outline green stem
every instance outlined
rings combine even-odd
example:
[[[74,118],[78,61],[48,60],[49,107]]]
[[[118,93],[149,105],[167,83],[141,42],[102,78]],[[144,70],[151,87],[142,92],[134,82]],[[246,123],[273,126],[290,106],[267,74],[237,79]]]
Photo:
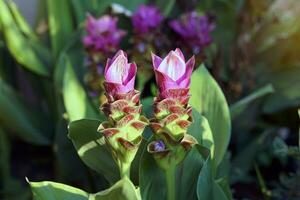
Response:
[[[170,166],[170,168],[166,170],[165,171],[167,187],[167,190],[168,200],[175,200],[176,190],[175,180],[176,174],[176,166]]]
[[[126,175],[130,180],[130,169],[131,165],[130,163],[126,163],[119,161],[119,167],[120,175],[121,179],[125,177]]]

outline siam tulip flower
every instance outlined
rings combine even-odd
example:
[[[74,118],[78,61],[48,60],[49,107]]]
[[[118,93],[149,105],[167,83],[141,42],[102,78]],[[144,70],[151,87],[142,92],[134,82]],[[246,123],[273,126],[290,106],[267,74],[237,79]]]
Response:
[[[129,177],[130,171],[130,166],[135,156],[142,139],[142,134],[145,127],[148,123],[147,119],[141,115],[142,106],[139,99],[140,95],[140,92],[134,89],[134,84],[137,68],[134,63],[128,63],[127,54],[121,50],[111,59],[108,58],[104,73],[104,83],[107,100],[101,107],[108,120],[101,123],[98,129],[98,131],[102,133],[115,161],[119,167],[121,177],[125,176]]]
[[[184,15],[178,20],[174,20],[169,23],[170,27],[181,37],[184,42],[188,42],[188,44],[194,48],[198,48],[200,50],[204,47],[209,45],[212,41],[212,38],[210,34],[214,29],[215,28],[215,24],[211,22],[210,21],[208,17],[209,16],[200,16],[195,12],[191,12]]]
[[[168,171],[171,168],[175,168],[185,157],[192,145],[196,144],[197,142],[192,136],[187,134],[187,130],[192,121],[192,108],[188,105],[189,95],[189,89],[191,76],[195,62],[194,57],[193,57],[186,62],[182,52],[178,48],[174,51],[170,51],[168,55],[163,59],[153,54],[152,53],[153,66],[156,77],[156,81],[159,89],[159,94],[154,100],[154,118],[150,120],[150,125],[154,133],[154,140],[148,146],[148,152],[154,155],[154,157],[158,165],[163,169]]]
[[[163,59],[159,57],[152,53],[152,58],[155,75],[159,90],[160,96],[163,98],[167,97],[167,95],[170,95],[170,91],[182,90],[183,91],[188,92],[190,84],[190,80],[193,69],[194,68],[195,60],[194,56],[192,57],[186,62],[182,52],[178,47],[175,51],[172,51]]]
[[[163,16],[161,14],[159,10],[156,6],[154,6],[141,5],[138,9],[133,15],[132,17],[132,21],[133,27],[136,32],[140,34],[145,34],[152,30],[153,30],[158,27],[162,20],[163,20]]]
[[[83,39],[83,43],[85,48],[89,51],[96,52],[100,52],[107,53],[113,51],[118,48],[119,44],[121,40],[125,35],[125,31],[118,29],[117,24],[118,19],[114,17],[107,15],[105,15],[97,19],[90,15],[87,16],[86,27],[87,34]]]
[[[105,69],[104,74],[105,80],[104,85],[108,94],[113,96],[114,94],[127,93],[134,90],[134,86],[136,73],[137,71],[137,67],[135,63],[128,63],[128,61],[127,56],[125,52],[121,50],[119,50],[115,56],[111,59],[108,59]]]

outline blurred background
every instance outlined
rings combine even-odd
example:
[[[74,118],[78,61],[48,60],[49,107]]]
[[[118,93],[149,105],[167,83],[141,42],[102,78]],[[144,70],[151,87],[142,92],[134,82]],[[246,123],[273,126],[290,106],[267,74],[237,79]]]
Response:
[[[107,58],[112,57],[119,48],[127,52],[131,61],[135,61],[138,66],[137,88],[142,91],[143,101],[149,103],[156,92],[151,66],[151,52],[164,57],[169,51],[179,46],[187,57],[196,55],[196,67],[203,62],[223,90],[230,108],[232,124],[232,134],[228,152],[225,157],[224,172],[228,175],[234,199],[300,199],[300,141],[299,137],[300,93],[300,0],[164,0],[113,0],[25,0],[0,0],[0,199],[11,200],[31,199],[31,193],[25,177],[32,181],[50,180],[75,186],[90,192],[96,192],[107,187],[105,180],[83,164],[67,135],[67,125],[71,121],[83,118],[91,118],[104,119],[98,108],[103,101],[102,74]]]

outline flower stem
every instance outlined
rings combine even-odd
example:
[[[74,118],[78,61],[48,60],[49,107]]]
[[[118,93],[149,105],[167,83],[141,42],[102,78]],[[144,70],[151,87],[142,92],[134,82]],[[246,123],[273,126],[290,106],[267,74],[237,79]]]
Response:
[[[176,176],[176,166],[169,166],[171,167],[166,170],[165,171],[166,180],[167,188],[167,194],[168,198],[166,199],[171,200],[175,200],[176,190],[175,180]]]
[[[120,175],[121,179],[125,177],[126,175],[130,180],[130,170],[131,164],[129,163],[127,163],[119,161],[119,167]]]

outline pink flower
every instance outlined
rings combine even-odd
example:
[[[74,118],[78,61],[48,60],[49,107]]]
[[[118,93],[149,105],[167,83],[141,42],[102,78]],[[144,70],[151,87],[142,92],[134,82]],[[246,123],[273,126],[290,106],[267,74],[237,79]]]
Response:
[[[105,88],[107,94],[114,96],[116,94],[124,94],[134,90],[134,86],[136,73],[137,71],[137,67],[135,63],[128,63],[128,61],[127,56],[125,52],[121,50],[120,49],[112,59],[108,59],[107,62],[104,73],[105,80],[104,84]]]
[[[190,84],[190,80],[193,69],[194,68],[195,60],[194,56],[192,57],[185,63],[185,59],[183,55],[183,54],[179,48],[178,48],[174,51],[170,51],[168,55],[163,59],[159,57],[154,54],[152,54],[152,60],[154,68],[154,70],[160,94],[162,94],[171,89],[189,89]]]
[[[93,51],[98,51],[106,53],[114,50],[118,47],[121,40],[124,36],[125,35],[125,31],[118,29],[117,24],[118,19],[110,16],[109,15],[105,15],[97,19],[90,15],[87,16],[86,27],[87,34],[83,39],[83,43],[85,48],[90,50]]]

